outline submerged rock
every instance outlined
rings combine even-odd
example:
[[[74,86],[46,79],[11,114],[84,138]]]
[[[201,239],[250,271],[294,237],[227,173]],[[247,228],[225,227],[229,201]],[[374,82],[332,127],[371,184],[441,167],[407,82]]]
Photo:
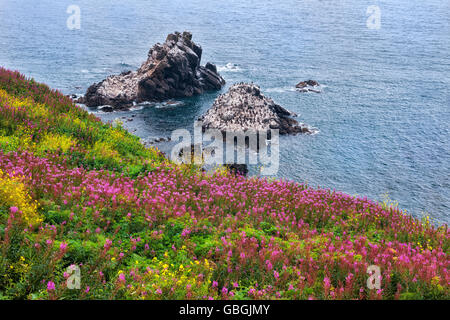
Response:
[[[147,59],[138,70],[124,72],[118,75],[113,75],[98,83],[91,85],[87,90],[82,102],[89,107],[104,105],[109,105],[114,108],[130,106],[135,102],[137,103],[147,101],[157,102],[175,98],[188,97],[212,90],[218,90],[225,84],[225,80],[217,73],[217,67],[209,62],[204,66],[200,65],[202,53],[202,48],[192,41],[192,34],[188,32],[168,34],[165,43],[155,45],[150,49]]]
[[[255,130],[266,131],[270,129],[279,129],[279,134],[292,134],[301,133],[307,131],[291,116],[296,116],[296,114],[285,109],[276,103],[270,98],[263,95],[258,85],[243,83],[232,85],[228,92],[219,96],[215,101],[213,105],[200,119],[203,123],[203,129],[218,129],[223,132],[230,131],[240,131]]]

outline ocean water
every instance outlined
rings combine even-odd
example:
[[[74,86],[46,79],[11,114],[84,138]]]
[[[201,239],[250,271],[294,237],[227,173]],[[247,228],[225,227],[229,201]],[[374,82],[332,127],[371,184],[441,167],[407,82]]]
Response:
[[[450,223],[450,2],[445,0],[369,0],[242,1],[234,0],[161,0],[143,1],[34,0],[14,1],[0,0],[0,65],[17,70],[66,93],[84,93],[87,87],[110,74],[137,68],[146,59],[149,48],[156,42],[163,42],[169,32],[189,30],[193,33],[193,39],[203,47],[203,63],[209,61],[217,64],[227,84],[222,93],[234,82],[252,81],[260,85],[264,93],[283,106],[299,114],[299,120],[321,130],[317,135],[282,136],[280,140],[281,163],[277,177],[285,178],[381,200],[384,193],[417,218],[426,212],[438,223]],[[182,100],[177,107],[153,106],[138,107],[131,111],[111,114],[95,113],[107,121],[122,117],[127,128],[143,138],[169,137],[173,129],[183,128],[192,129],[193,121],[210,107],[219,91],[198,97]],[[323,84],[323,93],[299,93],[292,89],[297,82],[313,78]],[[81,30],[69,30],[66,25],[68,5],[79,5],[81,12]],[[368,29],[366,9],[377,4],[381,13],[380,29]],[[169,146],[161,144],[163,152]]]

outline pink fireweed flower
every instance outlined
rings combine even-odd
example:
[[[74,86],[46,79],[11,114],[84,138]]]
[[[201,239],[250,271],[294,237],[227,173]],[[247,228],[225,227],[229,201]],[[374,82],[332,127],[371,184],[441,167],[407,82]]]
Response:
[[[324,277],[323,284],[324,282],[324,288],[325,296],[328,296],[330,287],[331,287],[331,281],[329,277]]]
[[[181,234],[182,237],[184,237],[188,236],[191,232],[192,231],[188,228],[187,228],[183,229],[183,230]]]
[[[104,246],[105,249],[109,249],[112,245],[112,241],[110,239],[106,239]]]
[[[279,277],[279,274],[275,269],[274,272],[274,276],[277,281]]]
[[[14,214],[18,212],[18,207],[12,206],[14,207],[10,207],[10,211],[13,215]]]
[[[54,291],[55,289],[55,283],[51,281],[50,280],[47,284],[47,291]]]
[[[60,251],[65,251],[67,248],[67,244],[63,242],[60,244]]]

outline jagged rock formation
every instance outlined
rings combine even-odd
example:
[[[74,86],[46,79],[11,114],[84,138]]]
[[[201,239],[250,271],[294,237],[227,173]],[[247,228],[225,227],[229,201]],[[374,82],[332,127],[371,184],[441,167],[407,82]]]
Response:
[[[319,83],[317,81],[313,80],[306,80],[308,81],[303,81],[297,84],[296,87],[299,88],[304,88],[308,86],[310,86],[314,87],[319,85]]]
[[[173,98],[189,97],[207,91],[220,89],[225,83],[224,79],[217,73],[217,67],[209,62],[204,66],[200,65],[202,53],[202,48],[192,41],[192,34],[188,32],[169,34],[164,44],[156,44],[149,51],[148,58],[137,71],[130,71],[110,76],[104,80],[89,87],[84,97],[80,102],[90,107],[105,105],[109,105],[116,109],[131,106],[133,102],[154,101],[162,101]]]
[[[296,86],[297,90],[301,92],[309,92],[320,93],[321,91],[316,89],[312,89],[317,87],[320,85],[317,81],[313,80],[306,80],[308,81],[303,81],[298,83]]]
[[[223,131],[238,131],[279,129],[279,134],[293,134],[310,131],[306,126],[302,126],[295,120],[290,117],[297,115],[289,111],[277,104],[270,98],[264,96],[258,86],[253,84],[239,83],[231,86],[228,92],[219,96],[215,101],[213,105],[200,119],[204,129],[214,128]]]

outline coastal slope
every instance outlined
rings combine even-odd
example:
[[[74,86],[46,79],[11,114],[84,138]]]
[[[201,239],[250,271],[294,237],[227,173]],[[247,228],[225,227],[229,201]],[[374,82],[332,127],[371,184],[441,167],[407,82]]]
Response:
[[[449,231],[446,225],[436,226],[427,219],[419,220],[388,204],[380,204],[364,198],[284,180],[271,180],[231,174],[223,169],[207,174],[194,166],[176,165],[164,159],[157,149],[145,149],[138,139],[124,130],[119,124],[104,124],[60,93],[21,74],[0,68],[0,275],[0,299],[137,299],[246,299],[449,299]],[[379,288],[367,286],[369,266],[380,271]],[[66,285],[74,269],[81,273],[80,290],[72,290]]]

